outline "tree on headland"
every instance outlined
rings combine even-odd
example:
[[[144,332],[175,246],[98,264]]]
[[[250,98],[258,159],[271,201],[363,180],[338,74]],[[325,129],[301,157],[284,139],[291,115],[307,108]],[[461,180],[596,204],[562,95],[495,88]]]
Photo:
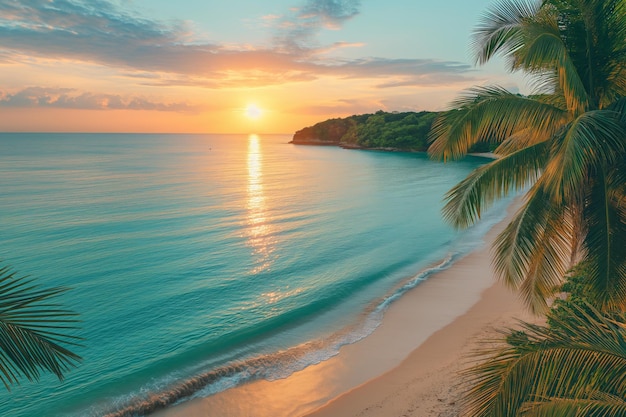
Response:
[[[18,384],[21,377],[31,381],[38,380],[43,372],[51,372],[61,380],[66,372],[77,365],[81,358],[63,345],[77,346],[79,338],[71,334],[76,328],[76,314],[65,309],[54,301],[55,297],[66,291],[66,288],[42,288],[25,277],[18,277],[6,265],[0,268],[0,379],[7,389],[12,385]]]
[[[439,116],[433,126],[429,151],[434,158],[446,160],[462,157],[478,141],[489,141],[497,145],[495,152],[500,158],[477,169],[448,193],[443,215],[457,227],[466,227],[474,223],[489,204],[515,190],[527,190],[524,205],[497,240],[494,247],[496,272],[503,281],[520,292],[527,305],[536,313],[547,311],[549,299],[561,285],[566,272],[576,261],[585,260],[588,264],[589,299],[602,311],[619,310],[626,311],[626,0],[509,0],[494,4],[475,31],[474,48],[477,63],[482,64],[499,54],[505,57],[511,70],[525,72],[536,81],[537,94],[527,97],[511,93],[500,87],[474,87],[453,103],[450,110]]]
[[[361,148],[388,149],[408,151],[425,151],[428,145],[427,136],[436,113],[430,112],[387,112],[379,111],[373,114],[354,115],[341,119],[330,119],[302,129],[294,134],[293,143],[308,144],[327,144]]]

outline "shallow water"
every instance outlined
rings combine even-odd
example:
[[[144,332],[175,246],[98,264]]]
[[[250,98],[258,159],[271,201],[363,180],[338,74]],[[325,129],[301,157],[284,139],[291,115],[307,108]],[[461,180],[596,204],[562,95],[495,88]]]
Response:
[[[62,297],[64,304],[80,314],[83,362],[60,383],[48,375],[38,384],[25,382],[10,393],[0,392],[0,416],[128,415],[154,409],[167,397],[173,402],[191,395],[207,395],[255,378],[275,379],[334,355],[340,346],[365,336],[377,326],[387,304],[429,275],[434,264],[444,266],[479,244],[485,231],[501,216],[497,210],[478,227],[461,234],[454,231],[441,220],[442,197],[447,190],[485,160],[477,157],[445,165],[429,161],[426,155],[345,150],[339,148],[294,146],[286,135],[0,134],[0,258],[22,275],[29,275],[48,286],[61,285],[73,288]]]

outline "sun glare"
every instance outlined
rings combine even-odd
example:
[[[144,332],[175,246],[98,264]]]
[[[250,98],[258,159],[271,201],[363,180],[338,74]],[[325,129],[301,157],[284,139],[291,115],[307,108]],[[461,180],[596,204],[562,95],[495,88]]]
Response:
[[[245,115],[250,119],[255,120],[260,118],[262,114],[262,110],[256,105],[254,104],[249,104],[245,109]]]

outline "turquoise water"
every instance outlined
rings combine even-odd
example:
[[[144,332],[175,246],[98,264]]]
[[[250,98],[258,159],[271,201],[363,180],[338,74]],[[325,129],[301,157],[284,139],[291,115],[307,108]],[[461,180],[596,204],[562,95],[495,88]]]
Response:
[[[65,305],[80,314],[83,346],[76,350],[85,360],[61,383],[49,375],[36,384],[25,382],[8,393],[0,390],[0,416],[104,416],[140,415],[166,404],[220,391],[255,378],[276,379],[335,354],[341,345],[363,338],[379,324],[386,305],[407,289],[479,244],[484,233],[501,217],[501,210],[494,210],[480,226],[459,234],[440,220],[443,193],[485,160],[476,157],[445,165],[430,161],[422,154],[388,153],[290,145],[288,135],[5,134],[0,134],[0,259],[20,273],[48,286],[64,285],[73,288],[61,298]]]

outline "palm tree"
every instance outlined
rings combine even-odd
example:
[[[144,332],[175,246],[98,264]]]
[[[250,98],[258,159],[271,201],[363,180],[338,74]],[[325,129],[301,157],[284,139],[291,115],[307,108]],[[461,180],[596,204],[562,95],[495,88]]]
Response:
[[[592,290],[591,298],[601,310],[626,309],[626,0],[506,0],[488,10],[474,34],[474,51],[477,63],[484,64],[498,54],[504,56],[511,71],[524,71],[534,82],[537,94],[527,97],[511,93],[498,86],[474,87],[454,102],[433,124],[430,151],[432,157],[445,160],[463,157],[475,143],[487,141],[498,146],[494,151],[500,158],[477,169],[448,193],[443,216],[457,227],[463,228],[473,224],[493,201],[514,191],[527,190],[523,206],[494,243],[494,265],[498,276],[508,285],[519,290],[527,305],[536,313],[546,312],[547,301],[561,284],[566,271],[577,261],[584,259],[590,263],[588,279]]]
[[[76,314],[64,309],[50,300],[67,290],[63,288],[43,289],[24,277],[19,277],[7,267],[3,265],[0,269],[0,379],[8,391],[11,385],[18,384],[20,378],[24,377],[29,380],[38,380],[43,371],[52,372],[62,381],[65,372],[76,365],[81,358],[62,345],[76,345],[80,339],[70,334],[76,327]]]
[[[523,331],[508,331],[506,346],[482,351],[480,357],[488,359],[465,372],[471,387],[464,400],[467,412],[474,417],[512,417],[516,416],[533,417],[617,417],[626,415],[626,315],[620,313],[611,318],[600,313],[591,306],[577,306],[573,304],[563,314],[553,317],[550,326],[523,324]]]

